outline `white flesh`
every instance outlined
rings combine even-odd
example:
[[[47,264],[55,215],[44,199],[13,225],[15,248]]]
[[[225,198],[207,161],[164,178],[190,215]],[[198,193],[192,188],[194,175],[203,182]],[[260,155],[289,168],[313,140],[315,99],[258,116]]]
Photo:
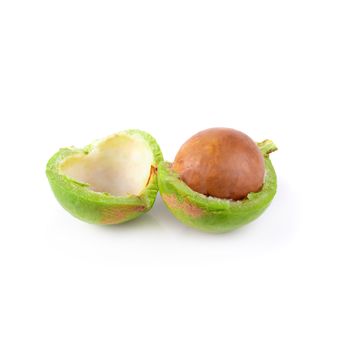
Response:
[[[98,143],[92,151],[88,155],[83,154],[66,158],[60,165],[60,170],[63,174],[80,182],[89,184],[90,189],[97,192],[106,192],[116,196],[138,195],[143,191],[147,184],[150,174],[153,157],[152,153],[148,145],[140,138],[123,134],[116,134]]]

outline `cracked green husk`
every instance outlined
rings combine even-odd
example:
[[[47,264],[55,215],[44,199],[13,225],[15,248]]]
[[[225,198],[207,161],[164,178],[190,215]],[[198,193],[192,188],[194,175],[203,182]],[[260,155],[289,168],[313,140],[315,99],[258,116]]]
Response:
[[[156,171],[152,171],[148,184],[140,195],[114,196],[108,193],[96,192],[89,189],[89,185],[75,180],[59,172],[59,167],[63,160],[71,156],[83,154],[87,154],[95,147],[96,142],[81,149],[73,147],[62,148],[55,154],[51,158],[47,163],[46,174],[54,194],[57,199],[62,206],[75,217],[87,222],[97,224],[117,224],[134,219],[143,214],[151,209],[154,203],[158,190],[157,176]],[[119,135],[128,135],[132,137],[141,137],[147,144],[151,150],[153,155],[153,168],[156,169],[158,165],[163,159],[162,153],[159,146],[154,138],[148,133],[138,130],[127,130],[116,134]]]
[[[158,184],[160,193],[167,207],[177,219],[189,226],[203,231],[216,232],[225,232],[233,230],[242,226],[254,220],[260,216],[270,204],[275,195],[277,188],[277,181],[276,174],[269,156],[270,153],[276,151],[277,147],[269,139],[257,144],[264,157],[265,165],[265,178],[263,188],[258,192],[248,194],[247,198],[236,201],[209,197],[194,191],[181,180],[178,174],[173,171],[169,162],[161,162],[158,167]]]

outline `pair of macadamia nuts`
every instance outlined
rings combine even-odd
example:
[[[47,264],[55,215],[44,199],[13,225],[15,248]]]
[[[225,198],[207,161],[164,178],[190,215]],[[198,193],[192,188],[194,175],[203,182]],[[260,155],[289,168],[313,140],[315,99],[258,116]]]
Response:
[[[272,141],[266,140],[260,143],[256,143],[244,133],[230,128],[212,128],[197,133],[184,143],[177,154],[173,163],[164,162],[161,150],[155,139],[147,133],[139,130],[129,130],[115,134],[94,143],[82,149],[72,147],[60,149],[48,162],[46,172],[52,189],[57,199],[66,210],[79,219],[96,224],[117,224],[131,220],[150,210],[159,190],[165,204],[178,220],[190,226],[204,231],[219,232],[231,231],[255,219],[265,210],[272,200],[276,192],[277,182],[275,172],[268,155],[277,149]]]

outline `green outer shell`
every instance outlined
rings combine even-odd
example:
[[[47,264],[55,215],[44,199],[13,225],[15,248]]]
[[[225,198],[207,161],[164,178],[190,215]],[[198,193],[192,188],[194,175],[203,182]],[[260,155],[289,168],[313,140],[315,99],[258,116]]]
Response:
[[[277,186],[277,180],[275,171],[267,153],[264,152],[265,166],[265,179],[263,187],[260,192],[248,194],[247,198],[243,200],[237,201],[228,200],[209,197],[194,191],[181,180],[178,175],[171,168],[171,163],[167,162],[161,162],[158,167],[158,183],[161,196],[166,205],[176,218],[188,226],[204,231],[213,232],[225,232],[233,230],[250,222],[259,217],[268,206],[272,200],[276,192]]]
[[[60,173],[59,168],[61,162],[67,157],[80,154],[87,154],[94,148],[94,144],[86,146],[83,150],[74,147],[62,148],[48,161],[46,169],[47,176],[52,189],[59,203],[69,212],[77,218],[90,223],[99,224],[117,224],[131,220],[150,210],[154,203],[158,190],[156,169],[158,165],[163,159],[162,153],[159,146],[154,138],[148,133],[138,130],[126,130],[116,135],[128,135],[136,137],[141,137],[149,146],[153,154],[153,170],[149,182],[142,193],[139,196],[133,195],[122,197],[114,196],[108,193],[95,192],[89,189],[89,184],[81,183]]]

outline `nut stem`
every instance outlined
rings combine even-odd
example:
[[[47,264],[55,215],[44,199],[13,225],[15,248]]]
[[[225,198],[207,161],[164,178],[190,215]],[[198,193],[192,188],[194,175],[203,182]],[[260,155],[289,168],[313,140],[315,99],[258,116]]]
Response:
[[[271,153],[279,149],[277,147],[273,142],[274,141],[269,140],[265,140],[261,142],[256,143],[262,153],[264,157],[266,157]]]

